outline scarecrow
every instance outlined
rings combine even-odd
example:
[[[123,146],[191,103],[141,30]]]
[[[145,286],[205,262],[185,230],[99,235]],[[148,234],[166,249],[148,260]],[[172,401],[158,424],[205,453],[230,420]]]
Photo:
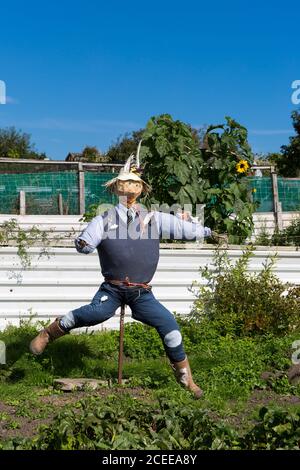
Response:
[[[42,353],[49,342],[65,335],[75,328],[93,326],[111,318],[122,304],[127,304],[130,308],[134,319],[156,328],[175,374],[177,381],[193,393],[196,398],[200,398],[203,392],[193,379],[188,359],[184,350],[181,333],[173,314],[156,299],[152,292],[150,282],[155,273],[159,258],[159,241],[162,237],[194,240],[205,237],[211,237],[216,241],[222,240],[222,236],[201,225],[186,213],[179,216],[157,211],[149,212],[136,202],[140,195],[150,193],[151,187],[142,179],[139,161],[140,141],[136,155],[131,155],[117,177],[107,182],[106,187],[119,197],[119,204],[94,218],[75,241],[77,252],[88,254],[97,249],[104,281],[90,303],[73,310],[56,320],[36,336],[30,343],[30,351],[37,356]]]

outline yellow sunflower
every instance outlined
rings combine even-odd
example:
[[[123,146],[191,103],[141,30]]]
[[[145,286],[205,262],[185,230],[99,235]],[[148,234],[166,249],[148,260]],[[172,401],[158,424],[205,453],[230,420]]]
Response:
[[[238,173],[243,173],[247,172],[247,171],[249,168],[250,167],[247,161],[245,160],[240,160],[236,165],[236,169]]]

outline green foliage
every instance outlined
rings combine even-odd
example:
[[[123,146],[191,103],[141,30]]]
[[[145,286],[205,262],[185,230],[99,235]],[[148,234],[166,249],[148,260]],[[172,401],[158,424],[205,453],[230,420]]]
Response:
[[[291,223],[285,228],[281,230],[275,230],[274,235],[269,235],[266,230],[262,227],[261,233],[256,237],[255,242],[256,245],[277,246],[293,246],[300,247],[300,217],[293,219]]]
[[[32,257],[30,253],[29,248],[36,245],[38,243],[43,246],[38,257],[39,260],[43,256],[50,256],[48,251],[49,241],[47,233],[40,230],[35,226],[28,230],[23,230],[19,225],[16,219],[13,218],[8,221],[3,222],[0,226],[0,246],[17,246],[17,253],[23,270],[29,269],[32,265]],[[16,277],[20,282],[21,278],[21,274],[17,272],[10,273],[11,277]]]
[[[179,121],[174,121],[168,114],[151,118],[143,135],[143,161],[146,165],[145,170],[145,178],[153,187],[152,194],[143,201],[148,204],[165,204],[169,205],[200,204],[205,203],[206,224],[217,231],[229,233],[231,243],[242,243],[252,232],[254,227],[252,217],[257,204],[252,202],[252,193],[246,178],[247,171],[238,173],[237,165],[242,162],[250,167],[253,162],[253,155],[247,141],[247,130],[231,118],[227,117],[225,125],[210,126],[204,135],[202,149],[198,137],[191,127]]]
[[[151,357],[152,358],[158,358],[162,356],[164,352],[162,341],[154,328],[140,323],[134,323],[125,325],[124,347],[124,351],[125,355],[129,358],[144,359]]]
[[[112,144],[105,155],[108,160],[115,163],[124,163],[132,153],[136,154],[138,144],[142,137],[141,137],[144,130],[140,129],[131,133],[127,133],[123,136],[120,136],[115,143]]]
[[[279,408],[274,408],[262,407],[259,412],[259,422],[243,437],[242,442],[243,448],[254,450],[278,450],[282,449],[299,450],[300,446],[300,410],[296,411],[290,411]]]
[[[221,334],[246,335],[271,333],[283,335],[300,327],[299,313],[300,303],[300,292],[298,288],[281,282],[272,272],[276,257],[268,258],[260,272],[251,274],[246,271],[250,258],[253,254],[253,249],[247,249],[234,265],[230,261],[226,252],[216,249],[214,257],[214,268],[205,267],[200,269],[203,278],[207,280],[207,285],[194,284],[197,298],[194,304],[192,316],[200,321],[206,318],[210,320]]]
[[[271,238],[270,242],[272,245],[283,246],[293,246],[300,247],[300,218],[295,218],[288,227],[279,231],[275,231],[275,232]]]
[[[179,319],[185,347],[189,356],[194,378],[205,390],[204,400],[196,401],[176,383],[166,359],[162,357],[162,348],[156,331],[138,323],[128,324],[125,329],[125,358],[123,376],[129,381],[124,387],[100,390],[100,395],[84,392],[85,399],[66,405],[59,411],[59,399],[55,396],[55,406],[48,405],[48,401],[39,401],[39,395],[53,395],[52,382],[55,376],[117,378],[118,331],[99,332],[92,334],[68,335],[50,345],[42,356],[34,357],[28,353],[28,344],[42,325],[33,325],[29,322],[24,322],[18,327],[10,326],[0,333],[0,339],[6,342],[8,363],[0,383],[0,400],[15,408],[13,416],[0,415],[1,425],[8,429],[18,429],[20,424],[19,417],[29,419],[54,417],[50,424],[42,427],[38,435],[30,439],[18,438],[2,441],[0,449],[72,450],[77,449],[221,449],[296,448],[300,412],[281,409],[275,412],[272,408],[260,412],[253,422],[248,409],[245,413],[246,423],[238,419],[237,412],[255,390],[268,391],[274,398],[276,394],[292,395],[299,394],[299,390],[287,382],[287,376],[284,372],[291,364],[292,342],[299,337],[297,332],[280,337],[269,334],[249,337],[237,337],[229,334],[220,336],[217,322],[202,320],[191,316]],[[268,384],[260,378],[262,371],[279,370],[283,373]],[[126,387],[138,387],[140,397],[126,395]],[[136,388],[129,389],[129,393],[134,394]]]
[[[32,439],[14,439],[0,444],[0,449],[11,450],[128,450],[243,450],[269,450],[290,449],[299,450],[300,426],[300,411],[291,411],[280,408],[263,407],[259,410],[257,422],[248,432],[244,433],[241,429],[237,430],[223,421],[211,417],[208,412],[190,403],[183,405],[177,401],[162,399],[158,405],[149,404],[124,396],[112,395],[105,400],[95,397],[82,400],[77,404],[75,410],[68,407],[58,414],[51,425],[42,426],[39,435]],[[10,426],[18,427],[18,422],[10,422]],[[4,421],[8,418],[3,416]]]
[[[82,151],[82,157],[81,161],[92,162],[97,162],[101,161],[101,154],[97,148],[97,147],[86,146]]]
[[[178,203],[181,207],[185,204],[195,204],[200,202],[204,197],[203,191],[204,187],[204,183],[200,180],[199,176],[201,169],[202,159],[198,140],[191,127],[178,120],[174,122],[171,116],[167,114],[164,114],[150,119],[142,136],[143,140],[142,153],[142,161],[145,166],[145,180],[152,186],[153,190],[145,200],[148,204],[166,204],[170,206]]]
[[[107,162],[108,158],[98,150],[98,148],[94,146],[86,146],[82,151],[81,153],[71,153],[67,156],[68,161],[76,161],[83,162],[98,163]]]
[[[0,375],[0,380],[13,383],[22,378],[22,382],[33,385],[42,385],[49,384],[55,375],[75,377],[116,377],[118,353],[119,332],[115,330],[78,335],[68,335],[48,347],[42,356],[34,356],[29,353],[28,346],[31,340],[40,328],[46,326],[38,322],[33,326],[34,317],[29,321],[23,321],[19,327],[9,326],[0,334],[0,340],[5,341],[7,353],[7,365]],[[151,359],[160,359],[164,352],[161,341],[155,329],[138,323],[125,325],[124,352],[126,363],[123,376],[133,376],[137,374],[147,378],[147,385],[151,384],[156,387],[153,368],[158,366]],[[142,365],[132,368],[130,360],[136,360],[147,359],[150,363],[149,367]]]
[[[247,141],[247,130],[231,118],[226,116],[226,124],[222,125],[209,127],[204,137],[204,146],[202,153],[204,163],[200,174],[205,183],[205,197],[203,201],[205,205],[206,225],[220,232],[228,232],[230,243],[242,243],[252,232],[254,227],[252,215],[258,205],[252,202],[252,193],[246,178],[247,172],[237,173],[237,164],[242,161],[247,163],[251,167],[255,158]]]
[[[5,448],[18,448],[38,450],[93,450],[106,449],[116,450],[163,449],[167,450],[184,449],[221,449],[238,448],[238,435],[234,430],[222,423],[214,422],[206,412],[191,405],[183,407],[180,403],[166,400],[160,400],[159,406],[142,403],[129,397],[121,397],[113,395],[108,400],[96,399],[82,400],[76,410],[65,410],[58,415],[51,426],[45,426],[41,431],[39,437],[31,441],[27,440],[16,441],[6,445]]]
[[[290,143],[281,147],[281,153],[275,161],[279,174],[285,177],[300,177],[300,113],[297,111],[293,111],[291,115],[293,123],[293,125],[296,135],[289,138]]]
[[[42,154],[36,152],[34,149],[35,146],[30,141],[31,136],[26,133],[22,133],[21,131],[17,131],[15,127],[11,127],[4,129],[0,129],[0,158],[16,158],[35,159],[42,160],[46,158],[46,156],[43,152]]]
[[[261,246],[270,246],[271,244],[271,236],[268,231],[265,224],[260,228],[258,235],[256,235],[254,243],[254,245]]]
[[[108,203],[99,203],[101,202],[89,205],[86,211],[83,215],[80,221],[86,222],[90,222],[95,216],[100,215],[104,212],[112,207],[112,205]]]
[[[229,335],[220,336],[217,323],[206,320],[199,322],[198,318],[189,317],[185,319],[178,319],[182,332],[185,349],[189,357],[196,382],[205,384],[206,399],[213,403],[213,407],[222,407],[227,400],[245,398],[257,386],[261,387],[260,374],[265,370],[284,370],[290,366],[292,352],[291,347],[293,340],[298,338],[290,336],[279,338],[272,336],[265,336],[236,338]],[[117,374],[118,344],[119,335],[118,331],[99,332],[92,334],[68,335],[49,345],[42,356],[32,356],[28,351],[28,345],[41,326],[23,322],[20,327],[10,326],[0,333],[0,340],[4,341],[7,347],[7,364],[0,375],[1,381],[6,388],[15,384],[25,384],[29,386],[47,386],[51,384],[54,377],[91,377],[116,380]],[[154,329],[137,323],[133,323],[125,326],[124,348],[125,354],[123,377],[127,379],[130,386],[138,386],[154,389],[168,387],[175,388],[177,396],[179,391],[164,353],[161,340]],[[275,390],[286,385],[277,381],[270,385]],[[284,389],[291,393],[293,388]]]
[[[270,152],[265,155],[262,164],[267,163],[265,164],[270,164],[276,166],[277,171],[278,169],[278,164],[282,157],[282,154],[278,152]],[[268,171],[269,173],[269,170]]]
[[[97,210],[100,204],[96,203],[88,206],[88,207],[80,220],[81,221],[86,222],[90,222],[97,214]]]

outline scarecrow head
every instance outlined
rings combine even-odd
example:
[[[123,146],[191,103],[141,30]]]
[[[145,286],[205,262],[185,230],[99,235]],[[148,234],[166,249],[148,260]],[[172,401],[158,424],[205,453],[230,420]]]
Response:
[[[138,147],[136,155],[132,154],[130,156],[127,160],[124,166],[120,171],[119,175],[111,180],[105,183],[106,188],[120,197],[127,198],[128,203],[134,202],[142,193],[147,194],[151,191],[151,187],[141,178],[142,170],[140,166],[140,160],[139,155],[142,141],[140,141]]]

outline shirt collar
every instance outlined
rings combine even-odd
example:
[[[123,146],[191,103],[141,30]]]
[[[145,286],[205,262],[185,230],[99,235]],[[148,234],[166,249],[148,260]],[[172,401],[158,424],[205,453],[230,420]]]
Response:
[[[123,221],[127,222],[127,213],[128,209],[127,206],[126,206],[121,203],[119,203],[116,207],[118,211],[119,215],[122,219]],[[145,216],[147,214],[147,210],[145,213],[141,209],[138,202],[136,202],[132,207],[134,208],[135,212],[136,212],[143,217],[142,213]]]
[[[127,207],[120,203],[116,206],[116,207],[120,217],[121,217],[121,218],[123,222],[127,222]]]

